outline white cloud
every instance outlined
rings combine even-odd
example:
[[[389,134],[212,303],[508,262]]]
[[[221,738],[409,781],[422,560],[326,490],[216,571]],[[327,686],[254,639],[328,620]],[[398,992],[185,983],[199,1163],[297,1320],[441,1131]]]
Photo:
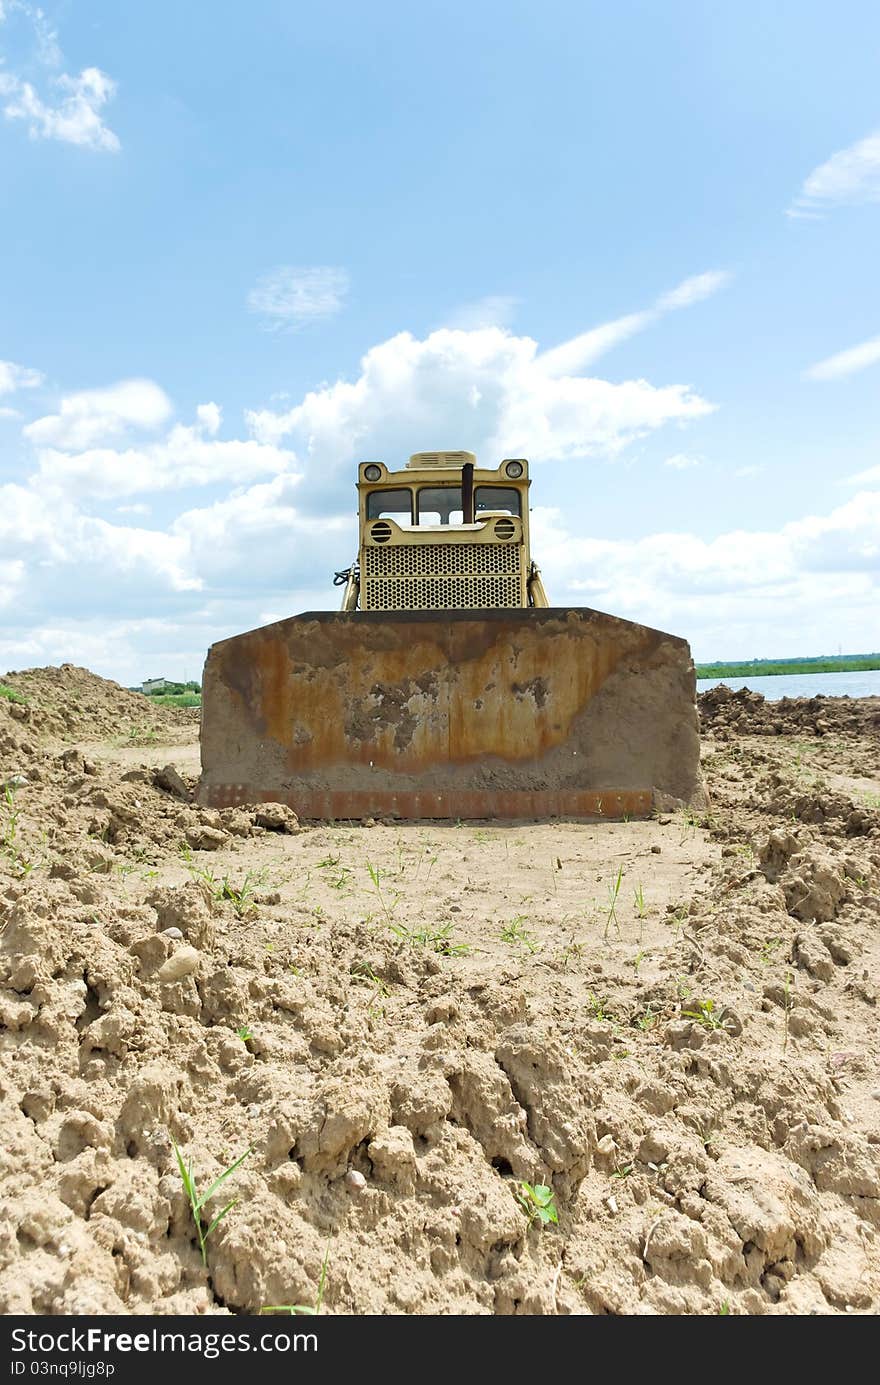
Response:
[[[880,335],[827,358],[808,368],[803,374],[805,379],[821,381],[842,378],[862,370],[880,361]]]
[[[825,162],[813,170],[806,179],[798,196],[788,211],[788,215],[795,218],[815,219],[820,213],[838,205],[880,202],[880,129],[848,147],[835,153]]]
[[[732,278],[727,271],[708,271],[685,280],[673,289],[659,296],[652,307],[609,321],[544,352],[539,359],[540,367],[548,374],[569,374],[581,371],[619,344],[656,323],[667,313],[691,306],[713,295]]]
[[[197,406],[196,414],[199,425],[210,435],[215,435],[219,430],[222,420],[222,409],[215,403],[209,402]]]
[[[701,464],[701,458],[691,455],[683,453],[677,453],[665,459],[664,466],[681,471],[697,467]]]
[[[133,596],[140,602],[156,600],[159,591],[195,591],[203,584],[189,564],[186,540],[165,532],[118,525],[80,513],[74,505],[57,494],[49,495],[34,488],[11,483],[0,486],[0,550],[12,561],[23,559],[28,565],[28,599],[20,613],[22,620],[30,619],[30,604],[50,590],[54,607],[71,601],[79,610]]]
[[[27,11],[33,24],[39,58],[46,67],[61,67],[63,63],[63,57],[57,33],[52,27],[45,13],[37,7],[23,4],[19,7]]]
[[[658,320],[659,314],[652,310],[646,310],[637,313],[629,314],[589,330],[542,353],[538,359],[541,370],[548,375],[574,374],[585,369],[621,342],[644,330]]]
[[[779,543],[779,535],[737,531],[708,542],[689,532],[660,533],[638,540],[580,539],[569,533],[559,512],[536,509],[532,521],[533,543],[550,585],[577,591],[583,572],[602,572],[601,590],[618,591],[617,606],[623,614],[631,615],[637,604],[645,603],[642,619],[649,619],[650,607],[684,594],[730,592],[756,586],[769,586],[790,573],[789,555]]]
[[[849,483],[858,485],[865,484],[880,484],[880,464],[855,474],[846,478]]]
[[[0,394],[6,394],[14,392],[20,389],[35,388],[42,384],[44,379],[42,373],[36,370],[22,366],[10,361],[0,360]]]
[[[31,139],[51,139],[96,150],[115,152],[121,147],[118,136],[104,123],[100,113],[102,107],[115,95],[116,84],[108,75],[95,67],[85,69],[77,76],[62,74],[52,80],[59,94],[57,104],[53,105],[44,101],[31,84],[9,73],[0,73],[0,96],[7,98],[3,110],[7,119],[26,121]]]
[[[690,532],[661,533],[637,540],[612,540],[575,537],[558,511],[537,508],[532,515],[533,554],[541,567],[552,604],[564,605],[586,601],[597,608],[688,637],[698,657],[750,657],[758,651],[780,655],[836,647],[839,639],[863,648],[866,630],[876,629],[876,612],[880,603],[880,490],[864,491],[826,516],[809,516],[772,531],[732,531],[707,541]]]
[[[349,284],[347,272],[341,268],[328,266],[304,267],[279,266],[261,277],[248,297],[248,308],[262,317],[264,326],[271,330],[295,330],[311,323],[334,316],[341,310]]]
[[[194,570],[209,583],[266,592],[288,592],[292,586],[315,581],[329,583],[335,569],[353,560],[357,543],[356,525],[350,515],[308,516],[296,507],[293,500],[301,498],[300,477],[285,474],[258,484],[203,508],[186,511],[175,520],[170,529],[175,537],[185,540]]]
[[[516,297],[505,295],[489,295],[473,302],[462,305],[452,311],[441,325],[450,328],[468,331],[477,330],[487,327],[506,327],[510,325],[520,300]]]
[[[728,283],[731,277],[728,271],[709,271],[688,278],[672,290],[660,296],[656,304],[657,311],[662,313],[691,306],[712,296]]]
[[[292,452],[251,439],[223,441],[204,436],[202,425],[175,425],[161,441],[120,450],[104,447],[73,453],[50,448],[41,450],[38,455],[40,484],[69,494],[96,499],[104,499],[223,483],[241,485],[261,475],[291,472],[296,459]]]
[[[130,379],[105,388],[77,392],[63,398],[58,413],[40,418],[25,427],[22,433],[35,445],[68,448],[83,448],[122,436],[132,427],[151,429],[157,427],[169,417],[172,409],[171,402],[160,387],[150,380]]]
[[[533,339],[513,335],[496,327],[469,332],[441,329],[420,340],[404,332],[372,348],[362,359],[360,374],[353,382],[340,380],[309,393],[288,411],[259,410],[247,415],[255,437],[267,443],[290,439],[308,479],[301,501],[315,510],[337,508],[351,483],[352,465],[362,457],[380,457],[395,464],[416,450],[437,447],[466,448],[494,461],[506,456],[528,456],[537,461],[615,455],[634,440],[668,424],[682,424],[706,415],[715,407],[685,385],[655,386],[642,379],[617,383],[565,373],[559,362],[549,373]]]
[[[758,464],[746,464],[734,470],[733,474],[735,478],[741,479],[751,477],[760,474],[764,469],[762,465]]]
[[[7,119],[24,121],[31,139],[50,139],[97,150],[115,152],[121,147],[117,135],[105,125],[101,113],[102,109],[115,95],[116,83],[97,67],[86,67],[77,76],[61,71],[64,61],[57,34],[41,7],[24,0],[8,0],[0,9],[0,24],[12,18],[19,20],[18,46],[22,49],[22,61],[46,69],[48,84],[54,95],[41,94],[34,85],[9,68],[0,71],[0,97],[4,98],[3,113]]]
[[[23,436],[36,448],[37,468],[33,483],[42,489],[97,500],[221,483],[244,485],[258,477],[292,471],[296,459],[290,451],[250,438],[222,441],[216,437],[223,419],[220,406],[212,401],[198,405],[193,425],[175,424],[161,438],[149,441],[140,440],[122,448],[111,445],[133,433],[155,432],[171,416],[172,404],[160,386],[149,380],[128,380],[105,388],[78,392],[63,397],[58,410],[23,427]]]
[[[25,565],[22,559],[12,560],[0,559],[0,609],[9,606],[17,599],[25,579]]]
[[[0,4],[0,24],[14,18],[20,18],[22,22],[20,27],[27,44],[33,44],[38,61],[45,67],[59,67],[64,64],[57,33],[43,10],[25,0],[3,0]]]

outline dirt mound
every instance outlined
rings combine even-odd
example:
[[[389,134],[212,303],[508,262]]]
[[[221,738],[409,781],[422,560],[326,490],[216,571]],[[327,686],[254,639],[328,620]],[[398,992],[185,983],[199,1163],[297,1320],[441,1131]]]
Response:
[[[746,688],[734,691],[722,683],[698,695],[698,707],[704,733],[709,731],[719,740],[735,735],[794,735],[802,733],[820,736],[829,734],[880,737],[880,698],[851,699],[818,695],[812,698],[786,698],[769,702],[762,694]]]
[[[5,673],[0,682],[20,696],[24,701],[11,701],[0,698],[0,755],[3,751],[3,734],[25,733],[18,738],[25,742],[65,741],[80,740],[86,742],[120,737],[135,745],[155,741],[174,728],[190,728],[199,718],[198,709],[182,709],[163,707],[142,695],[71,664]]]
[[[873,1314],[880,1300],[880,1046],[875,1019],[880,968],[880,782],[863,778],[874,731],[846,733],[857,777],[846,780],[835,736],[736,737],[708,741],[705,761],[713,808],[701,823],[685,812],[642,823],[479,825],[301,825],[277,804],[215,812],[193,804],[194,778],[159,746],[157,764],[132,763],[132,750],[63,746],[63,734],[82,740],[78,708],[72,732],[33,740],[33,756],[0,804],[0,1116],[7,1134],[0,1160],[0,1313],[255,1313],[267,1304],[312,1304],[327,1253],[326,1313],[609,1314]],[[239,1199],[206,1241],[204,1263],[171,1140],[178,1142],[202,1189],[246,1153],[205,1214]],[[124,691],[87,676],[78,680],[106,708]],[[553,1219],[545,1227],[529,1188],[547,1187]],[[34,734],[28,722],[7,716],[8,735]]]

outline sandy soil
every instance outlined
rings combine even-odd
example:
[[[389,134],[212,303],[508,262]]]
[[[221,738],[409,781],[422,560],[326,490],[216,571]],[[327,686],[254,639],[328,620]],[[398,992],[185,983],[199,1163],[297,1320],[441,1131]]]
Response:
[[[207,811],[190,802],[198,765],[197,722],[69,666],[5,676],[29,701],[0,707],[0,1100],[5,1135],[0,1174],[0,1311],[32,1313],[253,1313],[268,1305],[314,1304],[326,1254],[325,1313],[872,1314],[880,1301],[880,1057],[876,1010],[880,962],[880,706],[877,699],[768,703],[750,693],[703,696],[704,766],[713,806],[699,821],[684,811],[633,823],[300,825],[287,809]],[[207,1219],[238,1198],[208,1239],[204,1267],[171,1142],[175,1138],[203,1189],[240,1155],[248,1155],[206,1206]],[[549,1186],[559,1223],[543,1226],[520,1206],[524,1182]]]

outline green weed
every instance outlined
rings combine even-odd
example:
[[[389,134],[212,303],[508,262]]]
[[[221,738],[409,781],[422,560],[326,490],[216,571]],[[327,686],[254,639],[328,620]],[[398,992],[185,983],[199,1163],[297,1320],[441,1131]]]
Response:
[[[197,1235],[203,1265],[207,1267],[207,1240],[238,1200],[234,1198],[230,1200],[206,1227],[202,1218],[202,1211],[206,1204],[230,1175],[234,1172],[253,1151],[249,1149],[225,1169],[203,1194],[198,1193],[194,1179],[192,1164],[185,1164],[180,1150],[173,1136],[171,1140],[183,1184],[188,1198]]]
[[[554,1192],[549,1186],[541,1184],[533,1185],[522,1179],[515,1185],[514,1195],[519,1206],[526,1216],[530,1227],[536,1220],[542,1226],[559,1224]]]
[[[400,899],[400,895],[396,893],[389,906],[382,888],[382,873],[379,867],[367,861],[367,869],[375,892],[381,908],[390,925],[394,911]]]
[[[130,726],[128,732],[127,737],[122,739],[121,744],[127,743],[137,745],[156,744],[159,740],[159,736],[156,730],[150,727],[134,726]]]
[[[231,903],[235,912],[241,918],[252,912],[256,906],[255,894],[265,883],[265,871],[252,872],[247,871],[239,888],[234,886],[226,875],[218,879],[211,867],[196,865],[191,848],[185,843],[178,848],[186,868],[192,877],[202,882],[214,899],[219,902],[227,901]]]
[[[677,906],[667,906],[667,915],[665,919],[666,923],[673,928],[676,937],[680,937],[688,918],[688,911],[687,906],[682,904]]]
[[[622,934],[616,911],[617,903],[624,874],[623,866],[619,866],[615,880],[608,886],[609,903],[606,909],[606,922],[603,937],[607,940],[612,921],[616,928],[618,937]]]
[[[15,807],[15,787],[11,784],[5,784],[3,794],[5,805],[5,822],[3,828],[3,835],[0,843],[4,848],[13,849],[17,832],[20,813]]]
[[[411,946],[425,947],[439,955],[448,957],[468,955],[470,950],[467,945],[453,942],[451,936],[452,924],[450,923],[436,929],[425,928],[410,928],[406,925],[391,923],[391,930],[401,941]]]
[[[589,1008],[593,1016],[597,1021],[602,1022],[615,1023],[614,1016],[606,1008],[607,1002],[600,1000],[592,991],[588,991],[587,998]]]
[[[368,1001],[367,1012],[370,1018],[376,1020],[382,1019],[385,1014],[385,1007],[381,1002],[391,995],[391,987],[384,979],[376,975],[372,968],[368,964],[361,962],[356,962],[351,969],[352,980],[372,987],[372,992]]]
[[[583,955],[583,944],[576,942],[570,942],[562,951],[559,955],[559,963],[563,971],[567,972],[572,959],[579,958]]]
[[[328,855],[317,863],[319,869],[330,870],[334,871],[334,877],[329,882],[332,888],[340,890],[348,884],[351,876],[351,871],[349,867],[342,865],[340,856]]]
[[[775,959],[775,954],[783,943],[783,939],[775,937],[766,940],[760,954],[760,960],[763,965],[770,965]]]
[[[353,979],[372,986],[378,994],[386,997],[390,995],[391,989],[388,983],[383,979],[377,976],[369,964],[362,962],[356,962],[352,965],[351,972]]]
[[[710,998],[699,1002],[694,1002],[695,1008],[688,1010],[681,1009],[682,1016],[689,1018],[709,1030],[714,1030],[722,1028],[723,1023],[717,1011],[716,1002]]]
[[[676,813],[676,819],[679,830],[679,845],[683,845],[689,837],[693,837],[699,824],[699,820],[692,810],[682,806]]]
[[[260,877],[247,871],[239,888],[234,887],[225,875],[220,884],[219,899],[230,901],[235,912],[239,917],[244,917],[255,909],[255,893],[261,882]]]
[[[25,857],[18,844],[20,811],[16,807],[16,784],[6,783],[3,792],[4,819],[0,825],[0,849],[9,859],[11,866],[20,876],[25,877],[36,867],[36,862]]]
[[[508,944],[525,946],[531,955],[540,950],[540,945],[528,932],[523,926],[528,916],[520,915],[502,928],[499,934],[500,940]]]
[[[282,1313],[290,1315],[318,1315],[321,1311],[326,1286],[330,1247],[330,1240],[328,1240],[317,1289],[316,1300],[314,1306],[298,1305],[281,1305],[263,1306],[260,1311],[264,1313]]]

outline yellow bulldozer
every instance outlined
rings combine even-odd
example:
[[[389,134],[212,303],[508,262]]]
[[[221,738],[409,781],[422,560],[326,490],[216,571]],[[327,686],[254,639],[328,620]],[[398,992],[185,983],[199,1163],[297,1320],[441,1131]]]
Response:
[[[687,641],[592,609],[550,607],[529,545],[529,468],[526,459],[505,459],[495,468],[479,467],[471,452],[416,453],[400,471],[372,461],[358,466],[359,546],[357,561],[335,578],[344,589],[341,611],[304,613],[219,642],[208,651],[202,686],[200,802],[212,807],[280,801],[307,819],[498,819],[566,817],[639,817],[680,804],[703,806],[694,669]]]

